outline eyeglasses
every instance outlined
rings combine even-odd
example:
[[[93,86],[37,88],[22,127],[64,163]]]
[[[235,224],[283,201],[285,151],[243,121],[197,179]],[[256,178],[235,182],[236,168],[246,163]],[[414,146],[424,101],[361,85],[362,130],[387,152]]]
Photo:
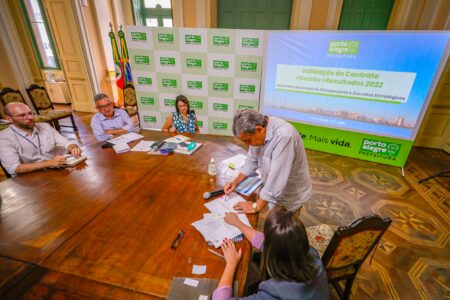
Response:
[[[96,106],[97,109],[101,109],[110,108],[112,107],[112,103],[110,103],[100,106]]]
[[[32,117],[33,115],[33,114],[31,111],[27,113],[23,113],[15,116],[11,116],[11,117],[16,118],[21,118]]]
[[[173,242],[172,243],[171,247],[173,250],[177,250],[175,249],[179,246],[181,239],[184,237],[184,233],[185,234],[183,230],[180,230],[177,235],[177,236]]]

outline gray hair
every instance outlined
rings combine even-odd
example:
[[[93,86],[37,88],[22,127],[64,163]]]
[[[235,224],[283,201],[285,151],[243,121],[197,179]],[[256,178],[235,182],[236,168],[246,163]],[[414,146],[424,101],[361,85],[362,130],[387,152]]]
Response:
[[[101,100],[106,99],[110,100],[108,95],[107,95],[103,93],[100,93],[94,96],[94,101],[95,103]]]
[[[248,134],[254,134],[256,126],[266,127],[267,123],[266,119],[264,115],[254,110],[248,109],[241,109],[236,111],[233,120],[233,133],[235,136],[239,136],[243,133]]]

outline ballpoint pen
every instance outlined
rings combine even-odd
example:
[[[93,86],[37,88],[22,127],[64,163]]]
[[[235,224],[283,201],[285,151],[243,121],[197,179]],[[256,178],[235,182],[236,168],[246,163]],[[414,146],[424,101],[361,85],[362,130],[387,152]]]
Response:
[[[219,253],[211,249],[207,248],[208,251],[216,255],[217,256],[223,258],[221,259],[225,259],[225,257]]]

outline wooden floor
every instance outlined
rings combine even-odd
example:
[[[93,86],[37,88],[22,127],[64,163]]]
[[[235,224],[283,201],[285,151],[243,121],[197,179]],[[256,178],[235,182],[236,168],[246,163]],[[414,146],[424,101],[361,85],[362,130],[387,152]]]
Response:
[[[400,168],[392,167],[315,151],[308,150],[307,154],[313,181],[313,196],[302,212],[302,218],[307,225],[325,224],[344,225],[361,216],[375,213],[390,217],[394,222],[384,236],[371,264],[367,261],[363,266],[352,289],[352,299],[450,299],[450,248],[449,244],[450,214],[450,178],[436,178],[418,185],[417,181],[450,166],[450,156],[443,151],[420,148],[413,148],[405,169],[406,176],[402,177]],[[18,285],[24,286],[28,285],[37,290],[37,295],[51,284],[62,282],[78,287],[72,298],[77,299],[93,298],[98,299],[108,299],[108,289],[121,288],[108,286],[98,281],[99,288],[104,286],[104,295],[92,295],[84,282],[83,278],[42,268],[42,275],[29,276],[27,266],[5,257],[0,257],[0,296]],[[89,125],[92,114],[76,113],[75,118],[79,131],[75,134],[71,128],[64,128],[62,132],[68,139],[77,139],[80,145],[86,145],[96,142]],[[18,264],[16,274],[3,274],[2,266]],[[144,295],[123,289],[123,299],[140,298]],[[14,278],[23,278],[21,282],[11,282],[8,278],[18,274],[23,274]],[[61,106],[57,109],[70,109],[65,106]],[[59,295],[52,295],[54,299]]]

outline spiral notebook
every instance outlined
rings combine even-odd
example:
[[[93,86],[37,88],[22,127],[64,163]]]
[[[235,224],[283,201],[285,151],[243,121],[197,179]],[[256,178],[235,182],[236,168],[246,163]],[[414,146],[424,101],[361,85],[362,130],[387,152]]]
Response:
[[[243,234],[240,235],[233,238],[232,237],[232,241],[236,243],[237,242],[241,242],[243,239]],[[214,246],[214,244],[210,241],[207,242],[208,246]]]

